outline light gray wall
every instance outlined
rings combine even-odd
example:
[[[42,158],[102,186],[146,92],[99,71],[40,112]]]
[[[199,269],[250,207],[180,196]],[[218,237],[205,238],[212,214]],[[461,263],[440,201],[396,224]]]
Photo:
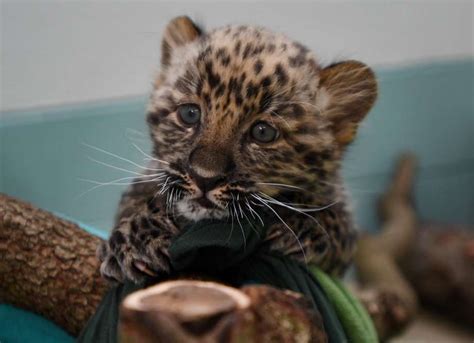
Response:
[[[1,22],[1,109],[16,109],[127,96],[147,93],[158,63],[160,35],[166,22],[175,15],[187,14],[210,27],[232,23],[244,23],[259,24],[284,32],[308,45],[325,61],[346,58],[357,58],[372,65],[381,66],[427,60],[473,56],[472,35],[472,2],[447,1],[443,2],[338,2],[258,2],[254,1],[178,2],[38,2],[10,1],[2,3]]]

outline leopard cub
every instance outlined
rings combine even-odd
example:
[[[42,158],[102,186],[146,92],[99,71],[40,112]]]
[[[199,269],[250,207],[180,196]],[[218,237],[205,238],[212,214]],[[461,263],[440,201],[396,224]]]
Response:
[[[354,139],[359,124],[372,107],[377,95],[377,84],[372,70],[358,61],[346,61],[324,66],[320,65],[316,56],[301,44],[264,28],[248,26],[229,26],[205,32],[187,17],[177,17],[166,26],[161,47],[161,69],[155,80],[148,107],[147,117],[152,143],[151,161],[143,176],[135,181],[122,196],[115,226],[109,240],[100,248],[101,272],[105,277],[119,281],[130,280],[138,282],[147,276],[170,272],[168,248],[172,239],[187,223],[207,218],[232,219],[257,218],[263,210],[275,215],[276,223],[267,228],[265,240],[272,248],[301,261],[315,264],[330,273],[341,273],[350,262],[356,237],[350,212],[347,208],[345,195],[339,169],[344,149]]]

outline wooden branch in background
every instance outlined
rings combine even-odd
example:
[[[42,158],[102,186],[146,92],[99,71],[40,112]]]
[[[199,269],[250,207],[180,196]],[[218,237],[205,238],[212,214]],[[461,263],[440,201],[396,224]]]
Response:
[[[422,304],[427,307],[435,310],[439,313],[454,320],[458,323],[463,323],[474,330],[474,227],[459,225],[422,224],[419,229],[415,247],[406,262],[402,265],[402,269],[410,283],[415,289]]]
[[[374,235],[367,234],[360,239],[355,257],[355,264],[362,287],[359,296],[374,321],[379,337],[383,340],[396,334],[412,320],[417,311],[418,301],[416,293],[401,271],[400,265],[411,253],[416,240],[417,230],[417,217],[411,200],[411,196],[414,179],[416,161],[413,155],[406,154],[401,157],[397,166],[391,183],[381,198],[379,209],[382,222],[381,230]]]

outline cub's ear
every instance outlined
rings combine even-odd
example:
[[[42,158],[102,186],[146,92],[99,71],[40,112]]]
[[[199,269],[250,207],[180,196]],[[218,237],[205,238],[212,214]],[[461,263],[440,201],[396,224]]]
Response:
[[[172,51],[177,48],[195,40],[202,34],[202,30],[187,16],[180,16],[175,18],[170,21],[165,29],[162,41],[161,48],[161,62],[162,66],[166,68],[170,64],[170,60],[172,55]]]
[[[320,77],[320,87],[317,99],[318,107],[320,107],[323,115],[329,118],[337,141],[342,147],[351,142],[355,137],[358,125],[372,107],[377,97],[377,83],[374,73],[369,67],[362,63],[357,61],[346,61],[331,65],[321,70]]]

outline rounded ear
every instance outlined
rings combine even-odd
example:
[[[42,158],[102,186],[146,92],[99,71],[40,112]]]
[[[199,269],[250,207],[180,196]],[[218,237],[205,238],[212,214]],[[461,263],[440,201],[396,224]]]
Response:
[[[355,137],[357,130],[359,124],[373,106],[377,96],[377,82],[373,71],[367,66],[360,62],[351,60],[334,64],[322,69],[320,75],[320,87],[317,99],[318,106],[321,108],[322,114],[330,120],[337,142],[342,146],[346,145],[352,141]]]
[[[170,60],[172,55],[172,51],[177,48],[195,40],[202,34],[202,30],[187,16],[180,16],[175,18],[170,21],[165,29],[163,36],[161,47],[161,63],[163,67],[167,67],[170,63]]]

